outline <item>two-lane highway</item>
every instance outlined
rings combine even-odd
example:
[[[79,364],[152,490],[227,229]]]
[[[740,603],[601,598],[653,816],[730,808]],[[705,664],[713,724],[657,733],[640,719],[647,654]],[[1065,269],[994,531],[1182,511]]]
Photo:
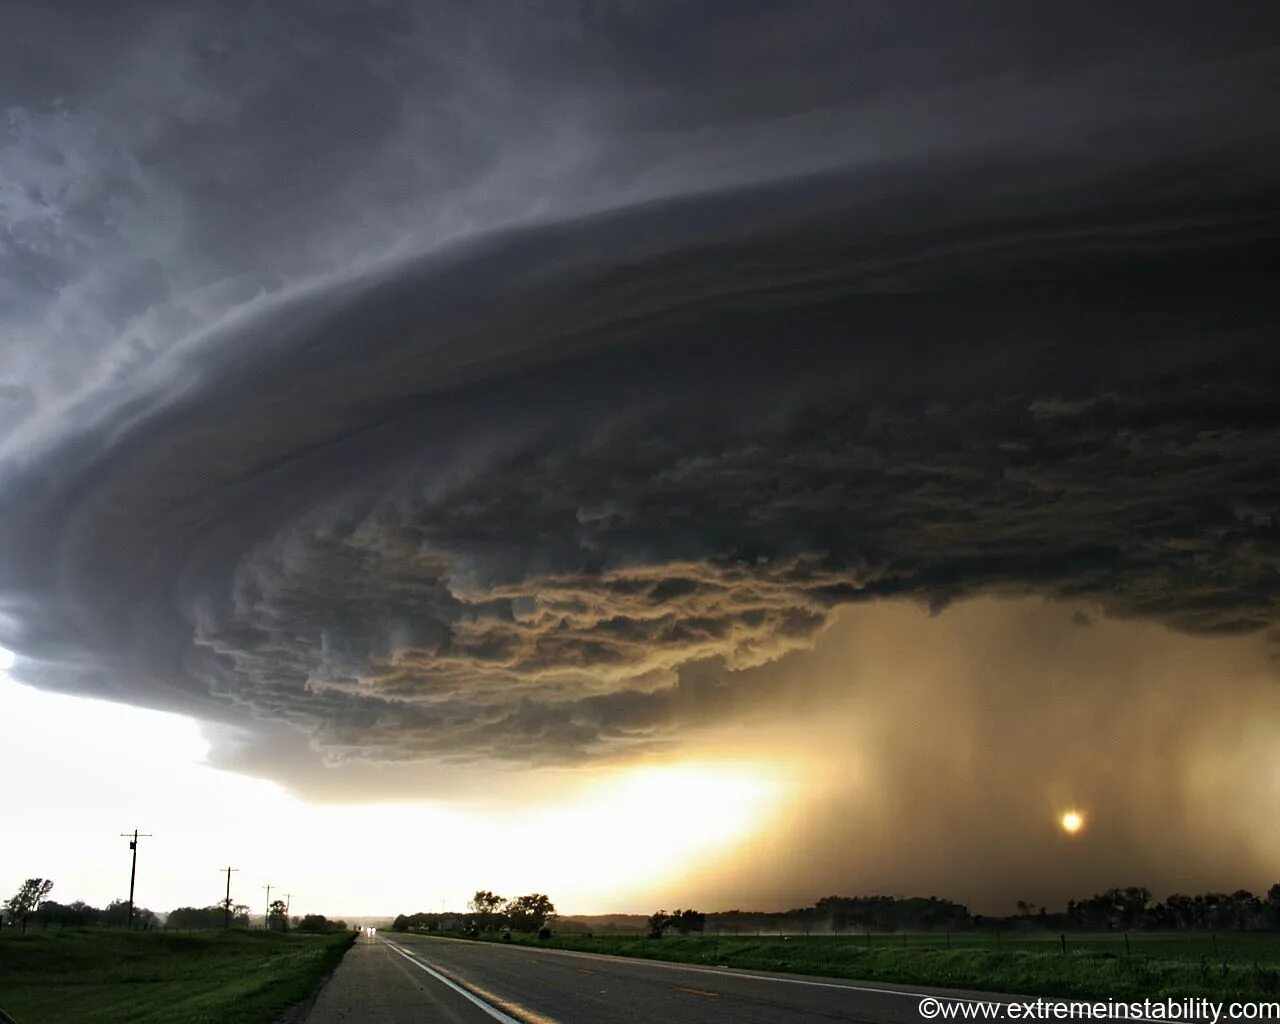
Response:
[[[438,1020],[466,1024],[500,1021],[533,1024],[645,1024],[659,1020],[669,1024],[791,1024],[804,1021],[839,1021],[920,1024],[919,1000],[930,993],[947,1000],[1010,999],[971,993],[684,965],[510,945],[398,934],[354,949],[308,1019],[308,1024],[337,1024],[342,1021],[364,1024],[397,1024]],[[335,991],[354,970],[360,971],[359,985],[388,1004],[387,992],[394,992],[394,1006],[363,1003],[363,1013],[336,1014]],[[343,997],[354,1011],[360,999],[349,994]]]
[[[494,1024],[495,1017],[472,996],[460,994],[456,989],[435,979],[418,965],[408,961],[387,944],[361,935],[345,956],[304,1018],[305,1024],[461,1024]]]

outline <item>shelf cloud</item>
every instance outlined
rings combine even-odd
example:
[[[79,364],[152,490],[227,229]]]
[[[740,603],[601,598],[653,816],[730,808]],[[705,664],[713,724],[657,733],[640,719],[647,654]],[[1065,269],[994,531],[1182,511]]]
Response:
[[[687,731],[794,698],[772,666],[810,650],[842,606],[898,598],[936,609],[974,595],[1043,596],[1197,635],[1266,634],[1280,619],[1280,446],[1277,263],[1280,208],[1272,174],[1280,149],[1265,5],[1227,25],[1193,4],[1153,25],[1123,4],[1091,12],[835,4],[819,18],[767,4],[724,13],[698,5],[380,6],[362,12],[273,6],[232,27],[211,7],[179,6],[135,33],[142,11],[22,12],[23,32],[4,32],[11,100],[2,134],[0,301],[7,308],[0,397],[0,644],[19,655],[13,675],[42,687],[182,711],[249,734],[296,726],[329,759],[564,766],[658,751]],[[59,39],[59,60],[34,72],[40,37]]]

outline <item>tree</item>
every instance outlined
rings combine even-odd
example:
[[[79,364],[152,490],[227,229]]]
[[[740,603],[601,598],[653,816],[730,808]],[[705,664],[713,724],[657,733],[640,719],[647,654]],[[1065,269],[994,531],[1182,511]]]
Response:
[[[282,900],[275,900],[270,903],[267,921],[267,929],[288,932],[288,923],[286,903]]]
[[[504,898],[489,890],[478,890],[468,903],[468,908],[476,915],[478,927],[488,930],[495,930],[500,922],[498,913],[504,904]]]
[[[1175,893],[1167,897],[1164,903],[1166,916],[1168,925],[1178,930],[1188,930],[1196,927],[1194,898],[1183,894]]]
[[[1142,887],[1131,886],[1123,889],[1114,888],[1074,904],[1074,912],[1085,927],[1102,930],[1127,930],[1142,922],[1152,896],[1150,890]],[[1069,915],[1072,910],[1069,904]]]
[[[1280,924],[1280,883],[1276,883],[1269,888],[1265,899],[1265,906],[1272,920],[1276,924]]]
[[[185,907],[176,908],[169,913],[166,920],[166,928],[181,930],[190,929],[194,930],[215,929],[223,928],[227,919],[225,898],[215,905],[201,908]],[[248,927],[248,906],[232,904],[231,924],[237,927]]]
[[[1232,926],[1240,930],[1247,930],[1262,915],[1263,901],[1248,890],[1238,890],[1229,895],[1229,918]]]
[[[169,912],[166,921],[166,928],[177,930],[203,930],[223,927],[225,916],[222,906],[198,907],[179,907]]]
[[[540,930],[555,912],[555,907],[546,895],[536,893],[518,897],[506,903],[505,910],[513,930],[530,932]]]
[[[98,925],[102,911],[81,901],[75,901],[67,906],[52,900],[43,900],[35,913],[36,920],[46,927],[52,923],[64,927],[81,927]]]
[[[673,922],[676,929],[682,936],[693,932],[703,933],[705,925],[705,914],[691,909],[677,909],[673,915]]]
[[[38,878],[28,878],[20,887],[16,894],[5,903],[5,908],[12,923],[20,923],[25,932],[27,919],[32,912],[36,911],[52,889],[54,884],[51,880]]]
[[[652,939],[661,939],[665,930],[675,922],[675,917],[664,910],[658,910],[648,918],[648,937]]]
[[[128,901],[116,899],[111,901],[103,911],[103,921],[107,926],[116,927],[125,925],[127,921],[128,909]]]
[[[426,930],[431,931],[436,931],[440,929],[442,921],[442,915],[428,912],[419,912],[411,915],[400,914],[396,917],[391,927],[393,931],[402,932]]]
[[[102,912],[102,923],[110,927],[124,927],[128,924],[129,916],[129,904],[127,900],[121,899],[112,900]],[[156,914],[148,909],[134,906],[133,915],[134,925],[144,930],[155,926],[158,921]]]

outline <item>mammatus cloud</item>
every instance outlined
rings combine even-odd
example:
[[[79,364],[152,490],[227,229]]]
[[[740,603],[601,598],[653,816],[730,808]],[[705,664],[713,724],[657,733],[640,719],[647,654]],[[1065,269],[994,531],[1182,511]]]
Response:
[[[13,342],[0,391],[0,642],[20,653],[17,674],[40,685],[180,709],[229,725],[299,726],[332,757],[564,764],[660,748],[685,728],[734,711],[731,693],[776,659],[811,646],[839,606],[889,597],[940,607],[972,594],[1044,594],[1206,635],[1266,630],[1277,621],[1279,435],[1274,278],[1280,207],[1270,176],[1280,141],[1267,91],[1274,59],[1259,35],[1195,15],[1138,43],[1103,31],[978,12],[981,39],[917,25],[899,63],[883,45],[912,20],[840,5],[822,31],[764,8],[714,30],[696,11],[494,19],[459,9],[285,16],[228,35],[203,10],[147,23],[173,92],[140,98],[136,67],[105,54],[24,95],[6,136],[18,168],[5,200]],[[688,52],[663,27],[680,15],[708,45]],[[55,25],[73,50],[94,47],[73,25]],[[261,44],[300,31],[280,60]]]

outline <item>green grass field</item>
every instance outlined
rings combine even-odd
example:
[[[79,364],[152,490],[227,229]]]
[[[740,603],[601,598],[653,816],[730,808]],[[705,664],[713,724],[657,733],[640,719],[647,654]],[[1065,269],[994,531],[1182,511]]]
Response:
[[[1189,934],[1131,933],[1127,950],[1124,935],[1067,934],[1067,953],[1063,955],[1057,934],[1022,933],[1014,937],[960,932],[949,937],[943,934],[810,936],[670,936],[658,941],[626,936],[594,937],[560,935],[542,942],[531,936],[513,936],[513,941],[556,948],[740,968],[1038,995],[1128,999],[1165,996],[1204,996],[1212,998],[1280,998],[1280,933]]]
[[[239,931],[179,934],[98,929],[50,929],[0,937],[0,1006],[20,1024],[244,1024],[270,1024],[289,1007],[304,1000],[337,963],[354,938],[353,932],[314,936]]]

